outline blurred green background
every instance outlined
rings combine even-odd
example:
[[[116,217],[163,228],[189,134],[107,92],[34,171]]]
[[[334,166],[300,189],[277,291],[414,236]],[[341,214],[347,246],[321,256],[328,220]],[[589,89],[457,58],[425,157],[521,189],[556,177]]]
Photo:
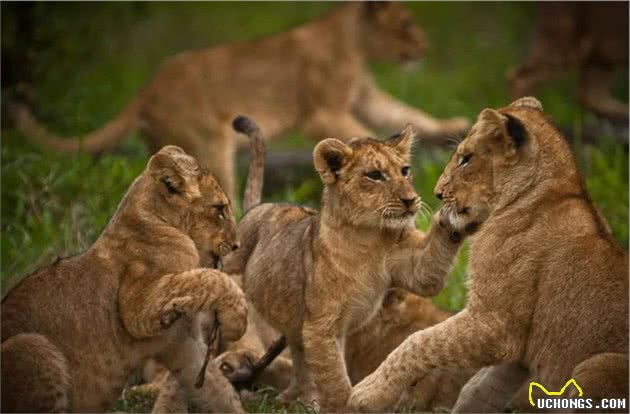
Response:
[[[31,64],[24,68],[32,79],[34,111],[53,132],[74,137],[100,127],[120,110],[166,58],[182,50],[250,39],[282,31],[321,15],[335,5],[321,2],[277,3],[38,3],[32,4],[32,38],[26,46],[16,15],[18,6],[2,2],[2,53],[25,47]],[[2,201],[1,277],[3,294],[26,274],[56,259],[85,250],[103,229],[133,178],[142,170],[149,155],[137,135],[125,140],[115,152],[98,156],[80,155],[68,156],[50,152],[30,144],[7,123],[3,122],[1,153]],[[535,7],[532,3],[407,3],[426,32],[430,46],[419,70],[405,72],[392,63],[374,63],[373,71],[379,84],[393,95],[439,117],[464,115],[473,120],[482,108],[504,106],[509,100],[505,79],[505,70],[523,61],[532,41]],[[596,147],[574,143],[574,150],[593,199],[608,220],[617,239],[628,248],[628,150],[604,133]],[[569,73],[566,77],[548,85],[538,95],[552,119],[579,139],[583,127],[598,120],[578,107],[573,98],[577,81],[577,73]],[[417,146],[414,167],[416,188],[434,210],[439,206],[431,191],[448,157],[450,151]],[[304,179],[265,189],[265,199],[318,205],[321,185],[314,173]],[[449,309],[461,309],[465,299],[466,248],[462,252],[446,289],[435,302]],[[313,145],[294,134],[270,149],[308,149]],[[628,101],[628,70],[619,72],[614,94]],[[421,227],[428,226],[429,216],[417,219]],[[241,180],[247,171],[240,169]]]

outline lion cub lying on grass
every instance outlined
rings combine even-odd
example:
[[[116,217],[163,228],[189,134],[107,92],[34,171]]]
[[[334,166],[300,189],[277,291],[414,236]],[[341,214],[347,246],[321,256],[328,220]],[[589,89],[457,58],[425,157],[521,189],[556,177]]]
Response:
[[[287,337],[294,366],[294,377],[290,386],[280,397],[284,400],[299,398],[307,402],[317,400],[323,411],[344,410],[351,388],[344,360],[344,351],[347,334],[367,323],[377,310],[389,287],[399,287],[426,296],[433,296],[441,290],[462,238],[468,228],[462,220],[461,227],[434,224],[426,235],[415,228],[414,219],[420,200],[412,185],[409,164],[414,131],[408,126],[402,133],[385,141],[368,138],[354,138],[346,144],[334,138],[324,139],[313,151],[314,165],[324,184],[321,214],[302,207],[285,204],[263,204],[249,209],[238,227],[238,234],[244,245],[226,260],[226,273],[243,274],[244,290],[249,301],[268,323]],[[253,124],[243,130],[251,132],[257,129]],[[313,393],[317,385],[318,397]]]
[[[242,336],[246,328],[247,312],[245,298],[236,283],[224,273],[203,266],[214,265],[237,246],[235,224],[229,200],[213,176],[199,166],[196,160],[177,147],[168,145],[152,157],[145,170],[133,183],[110,222],[93,246],[80,255],[61,260],[28,276],[6,296],[2,303],[2,412],[24,411],[29,412],[93,412],[111,410],[131,373],[142,365],[147,358],[154,358],[167,367],[174,382],[204,410],[243,412],[238,396],[213,364],[208,367],[209,377],[199,390],[193,384],[202,366],[206,349],[198,334],[210,328],[205,324],[219,322],[221,336],[227,340],[235,340]]]
[[[504,109],[484,109],[468,136],[458,147],[436,185],[436,194],[445,200],[448,221],[455,224],[480,216],[489,216],[471,242],[470,259],[471,286],[466,309],[435,327],[413,334],[393,352],[378,369],[355,387],[349,405],[351,410],[382,412],[395,408],[401,393],[439,368],[488,368],[475,377],[475,387],[466,386],[455,409],[461,411],[480,412],[487,409],[478,397],[497,393],[496,384],[500,384],[502,404],[494,400],[495,408],[505,405],[528,377],[549,390],[559,390],[572,377],[583,388],[584,398],[628,398],[628,254],[613,239],[589,197],[567,142],[544,114],[540,102],[533,98],[521,98]]]

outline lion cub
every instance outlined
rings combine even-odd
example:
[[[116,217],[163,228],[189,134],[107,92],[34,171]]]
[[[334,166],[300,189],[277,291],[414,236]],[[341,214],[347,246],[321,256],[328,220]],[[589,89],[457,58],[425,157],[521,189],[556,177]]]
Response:
[[[285,400],[299,398],[310,402],[314,398],[315,384],[318,392],[317,400],[323,411],[344,410],[351,388],[344,358],[346,336],[369,321],[378,309],[387,290],[391,287],[399,287],[426,296],[433,296],[441,290],[465,230],[434,224],[426,235],[415,228],[414,219],[420,200],[413,187],[409,163],[414,131],[409,125],[398,135],[383,141],[367,138],[355,138],[346,143],[333,138],[324,139],[313,149],[314,165],[324,184],[321,212],[289,204],[261,204],[249,210],[237,228],[243,246],[226,260],[226,273],[243,273],[244,291],[249,301],[266,320],[287,338],[294,367],[294,377],[290,386],[280,397]]]
[[[152,157],[143,173],[134,181],[110,222],[96,242],[84,253],[57,262],[28,276],[10,292],[2,302],[2,368],[2,412],[98,412],[112,409],[129,376],[149,358],[154,358],[167,367],[173,380],[205,411],[243,411],[238,397],[215,365],[209,368],[212,377],[199,389],[193,385],[203,363],[206,347],[194,334],[205,320],[217,318],[223,338],[235,340],[242,336],[246,328],[247,310],[244,295],[235,282],[222,272],[202,266],[215,266],[220,259],[237,247],[236,227],[229,200],[213,176],[199,166],[196,160],[177,147],[168,145]]]
[[[294,28],[286,32],[240,44],[222,45],[180,53],[166,61],[156,72],[154,76],[131,100],[121,113],[101,128],[78,139],[64,139],[50,132],[23,105],[15,110],[16,125],[26,137],[48,147],[67,152],[85,151],[93,153],[111,149],[121,140],[138,130],[152,152],[167,144],[179,145],[213,170],[233,201],[236,195],[235,153],[237,141],[230,127],[231,120],[243,111],[257,119],[272,140],[294,130],[310,138],[319,140],[334,133],[345,137],[369,135],[369,129],[397,131],[406,123],[411,123],[427,138],[442,140],[444,135],[464,133],[470,123],[464,118],[440,119],[404,103],[379,88],[369,69],[368,62],[383,59],[397,63],[413,61],[423,56],[425,43],[423,33],[410,12],[401,3],[388,2],[349,2],[334,8],[323,17]]]
[[[460,143],[436,185],[435,192],[445,203],[446,218],[452,223],[460,224],[487,218],[471,242],[469,270],[471,281],[468,303],[463,311],[434,327],[412,335],[393,351],[378,369],[355,387],[349,405],[353,411],[385,412],[395,407],[401,394],[419,380],[429,377],[438,369],[487,368],[475,377],[474,386],[467,385],[456,406],[457,411],[481,412],[482,399],[495,392],[500,385],[504,406],[528,378],[552,390],[560,390],[571,377],[583,388],[584,398],[628,398],[628,255],[613,238],[589,197],[567,142],[544,114],[541,102],[528,96],[498,110],[484,109],[467,137]]]

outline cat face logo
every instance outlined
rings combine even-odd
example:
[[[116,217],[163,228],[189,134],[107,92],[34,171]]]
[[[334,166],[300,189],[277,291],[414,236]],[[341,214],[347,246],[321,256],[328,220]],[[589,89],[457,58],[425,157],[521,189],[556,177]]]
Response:
[[[563,395],[565,391],[571,384],[577,389],[579,398],[583,396],[583,391],[581,387],[577,383],[574,378],[567,381],[560,391],[549,391],[542,385],[536,382],[530,382],[529,387],[529,401],[531,405],[535,407],[535,405],[532,396],[532,391],[534,386],[542,390],[546,395],[553,396],[558,396]]]

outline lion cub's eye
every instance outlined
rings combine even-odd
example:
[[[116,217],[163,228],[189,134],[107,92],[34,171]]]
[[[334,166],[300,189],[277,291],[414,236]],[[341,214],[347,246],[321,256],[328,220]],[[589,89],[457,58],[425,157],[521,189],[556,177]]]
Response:
[[[381,171],[375,170],[373,171],[371,171],[365,174],[369,179],[377,181],[383,181],[385,180],[385,176],[384,175]]]
[[[410,167],[408,166],[404,166],[403,168],[402,166],[401,172],[404,177],[408,177],[410,172]]]
[[[461,157],[458,165],[461,166],[468,164],[468,163],[472,157],[472,154],[470,153],[466,153],[468,154],[463,154]]]
[[[219,217],[223,219],[225,217],[225,213],[226,205],[224,204],[218,204],[213,206],[213,208],[217,210]]]
[[[234,370],[232,366],[230,364],[223,362],[220,366],[221,371],[225,374],[229,374],[233,372]]]

